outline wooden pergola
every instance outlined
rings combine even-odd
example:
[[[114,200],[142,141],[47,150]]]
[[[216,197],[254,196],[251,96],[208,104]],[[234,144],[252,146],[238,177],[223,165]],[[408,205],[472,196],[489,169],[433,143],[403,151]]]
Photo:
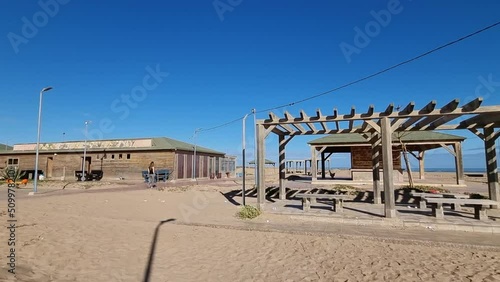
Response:
[[[500,128],[500,105],[490,106],[481,106],[483,99],[478,98],[459,107],[459,100],[455,99],[440,108],[436,108],[436,101],[431,101],[421,109],[415,109],[415,103],[411,102],[401,110],[395,110],[392,103],[382,112],[375,112],[373,104],[363,113],[356,113],[354,106],[348,114],[340,115],[335,108],[332,115],[325,115],[318,109],[314,116],[308,116],[304,111],[300,110],[300,116],[295,117],[286,111],[282,119],[270,111],[268,119],[256,121],[257,145],[257,202],[260,209],[264,209],[265,201],[264,163],[265,157],[265,139],[271,133],[277,134],[279,142],[279,199],[285,199],[285,151],[286,145],[293,137],[303,135],[311,135],[361,133],[371,145],[372,151],[372,159],[374,203],[381,203],[380,194],[381,190],[379,164],[382,157],[383,175],[383,187],[385,203],[385,217],[392,218],[396,217],[393,176],[392,149],[392,133],[397,132],[402,132],[438,130],[469,130],[484,141],[485,148],[488,188],[490,200],[500,201],[500,192],[498,180],[495,141],[500,135],[500,131],[495,129]],[[315,148],[311,146],[312,155],[316,156]],[[314,159],[311,163],[315,171],[316,162]]]

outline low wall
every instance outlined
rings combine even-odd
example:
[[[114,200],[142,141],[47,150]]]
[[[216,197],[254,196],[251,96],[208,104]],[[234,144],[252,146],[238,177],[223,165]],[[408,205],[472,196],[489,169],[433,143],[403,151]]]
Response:
[[[373,181],[373,174],[372,169],[351,169],[351,176],[353,181]],[[402,182],[404,181],[403,174],[402,170],[394,170],[393,173],[393,181],[396,182]],[[383,170],[380,170],[380,179],[383,180]]]

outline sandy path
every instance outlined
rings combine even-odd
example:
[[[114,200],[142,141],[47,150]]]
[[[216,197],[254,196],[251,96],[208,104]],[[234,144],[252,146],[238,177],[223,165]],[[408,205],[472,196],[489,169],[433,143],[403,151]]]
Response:
[[[160,221],[169,218],[176,218],[175,222],[162,225],[158,234],[150,281],[381,281],[385,280],[414,281],[500,281],[500,249],[475,247],[459,248],[445,245],[387,242],[364,238],[314,234],[310,235],[276,232],[248,231],[233,229],[183,225],[182,222],[221,224],[244,227],[244,223],[234,218],[235,207],[228,203],[217,193],[206,194],[201,192],[163,192],[132,189],[130,191],[91,193],[78,193],[40,197],[24,198],[18,202],[17,257],[17,279],[6,271],[7,243],[0,242],[1,267],[0,281],[143,281],[156,228]],[[191,207],[192,214],[186,218],[181,207]],[[2,227],[0,238],[6,238],[8,232]],[[0,220],[5,223],[7,216],[1,215]],[[0,211],[6,210],[2,204]]]

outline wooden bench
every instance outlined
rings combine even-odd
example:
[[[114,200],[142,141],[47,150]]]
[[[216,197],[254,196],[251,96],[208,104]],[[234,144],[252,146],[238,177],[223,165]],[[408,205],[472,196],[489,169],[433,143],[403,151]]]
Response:
[[[464,199],[468,199],[469,195],[462,194],[440,193],[435,193],[417,192],[413,192],[409,194],[414,197],[419,198],[419,208],[422,209],[426,209],[427,205],[426,198],[449,198]],[[460,210],[461,208],[460,204],[456,203],[458,204],[452,204],[452,208],[455,210]]]
[[[295,196],[302,199],[302,209],[305,211],[309,211],[310,209],[311,204],[311,200],[322,199],[328,199],[333,200],[333,205],[332,209],[334,212],[341,213],[343,212],[343,200],[349,198],[349,196],[348,195],[340,194],[314,194],[300,193]]]
[[[487,220],[488,218],[487,214],[487,210],[490,206],[494,206],[499,204],[498,202],[486,199],[471,199],[443,198],[426,198],[427,203],[432,204],[432,213],[435,217],[440,219],[444,218],[443,204],[451,204],[456,206],[459,205],[472,205],[474,208],[474,218],[481,220]]]

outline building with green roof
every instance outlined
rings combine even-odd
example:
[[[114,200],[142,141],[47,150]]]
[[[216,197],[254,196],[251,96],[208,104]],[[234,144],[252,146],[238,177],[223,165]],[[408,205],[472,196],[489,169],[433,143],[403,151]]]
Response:
[[[154,138],[115,139],[107,140],[73,141],[46,143],[41,143],[39,147],[39,166],[46,178],[73,178],[75,171],[81,171],[84,165],[85,171],[100,170],[105,178],[141,179],[143,171],[147,169],[152,160],[157,170],[164,169],[169,171],[169,179],[180,179],[193,178],[193,171],[196,170],[195,178],[206,178],[229,177],[234,176],[236,158],[215,150],[165,137],[158,137]],[[34,172],[36,148],[36,143],[28,143],[0,148],[0,168],[8,166],[17,166],[23,170]],[[85,150],[85,165],[82,163]],[[196,162],[192,161],[196,158]]]

